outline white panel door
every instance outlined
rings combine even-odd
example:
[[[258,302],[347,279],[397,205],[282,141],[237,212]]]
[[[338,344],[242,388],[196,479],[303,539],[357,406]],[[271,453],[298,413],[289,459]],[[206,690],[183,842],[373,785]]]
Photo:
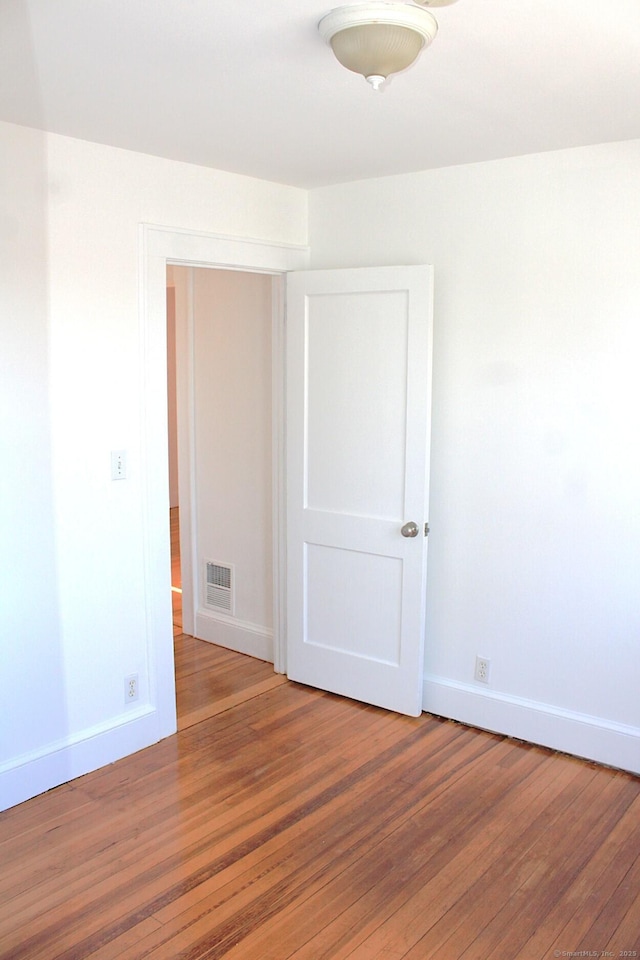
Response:
[[[432,269],[424,266],[298,272],[287,275],[287,474],[287,672],[291,679],[411,715],[421,713],[427,540],[424,533],[427,520],[431,375]],[[418,534],[410,537],[402,527],[414,523]]]

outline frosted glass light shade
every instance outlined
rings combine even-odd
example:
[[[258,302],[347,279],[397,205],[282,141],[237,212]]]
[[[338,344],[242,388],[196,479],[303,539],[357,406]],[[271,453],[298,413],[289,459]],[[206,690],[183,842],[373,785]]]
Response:
[[[324,40],[330,44],[338,61],[348,69],[361,74],[376,87],[389,75],[405,69],[416,59],[423,47],[429,44],[437,33],[436,19],[424,9],[404,3],[377,1],[338,8],[329,13],[320,21],[318,28]]]
[[[404,70],[414,62],[424,45],[424,38],[413,30],[390,24],[370,24],[347,28],[335,34],[329,42],[338,61],[348,69],[367,77],[374,75],[386,78],[391,74]]]

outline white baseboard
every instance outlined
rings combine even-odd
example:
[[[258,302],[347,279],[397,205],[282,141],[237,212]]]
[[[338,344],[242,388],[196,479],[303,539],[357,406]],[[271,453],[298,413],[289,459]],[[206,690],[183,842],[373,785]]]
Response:
[[[69,781],[138,751],[162,739],[164,735],[159,726],[156,708],[149,705],[143,705],[135,709],[129,709],[116,719],[51,743],[40,749],[13,759],[0,766],[0,809],[6,809]]]
[[[274,663],[274,652],[273,631],[259,625],[199,608],[196,614],[195,637],[268,662]]]
[[[640,729],[541,703],[490,691],[481,691],[472,686],[427,674],[424,681],[423,709],[427,712],[459,721],[474,726],[640,774]]]

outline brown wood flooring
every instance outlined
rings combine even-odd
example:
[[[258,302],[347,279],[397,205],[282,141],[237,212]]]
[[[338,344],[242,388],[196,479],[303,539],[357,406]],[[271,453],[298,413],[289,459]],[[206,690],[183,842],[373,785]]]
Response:
[[[274,675],[271,666],[177,633],[176,656],[181,731],[159,744],[0,814],[0,960],[337,960],[499,960],[535,960],[573,955],[636,957],[640,954],[640,778],[426,715],[414,720],[295,684]]]

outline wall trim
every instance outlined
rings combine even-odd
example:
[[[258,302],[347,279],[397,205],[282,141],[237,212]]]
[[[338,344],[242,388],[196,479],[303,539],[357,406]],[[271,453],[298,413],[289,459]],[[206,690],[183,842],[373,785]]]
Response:
[[[259,625],[205,609],[199,608],[196,614],[196,634],[198,638],[241,653],[247,654],[261,660],[274,663],[274,634],[272,630]]]
[[[424,680],[423,711],[462,722],[469,725],[512,737],[640,774],[640,728],[626,725],[542,703],[497,692],[480,690],[474,686],[427,674]]]
[[[155,224],[147,223],[141,225],[144,232],[148,251],[151,256],[160,255],[170,262],[188,266],[246,270],[254,272],[281,273],[297,269],[302,269],[308,265],[310,250],[309,246],[243,237],[214,234]]]
[[[195,629],[196,584],[195,573],[198,568],[197,547],[195,537],[196,523],[195,412],[195,379],[194,375],[195,355],[193,312],[194,284],[194,271],[189,267],[182,267],[186,274],[176,286],[176,391],[178,426],[178,490],[180,555],[182,602],[182,629],[185,634],[193,636]]]
[[[73,735],[58,739],[37,750],[30,751],[0,765],[0,809],[5,809],[23,802],[37,795],[120,759],[162,739],[163,734],[158,724],[157,712],[150,704],[146,704]]]
[[[164,737],[176,732],[175,677],[170,590],[170,573],[168,460],[166,317],[166,269],[168,263],[202,267],[218,267],[279,275],[291,270],[308,267],[309,247],[248,238],[224,236],[141,222],[139,226],[139,296],[141,359],[141,410],[142,438],[140,454],[145,580],[146,624],[150,698],[157,711],[159,727]],[[274,661],[273,649],[275,645],[281,670],[286,656],[281,623],[274,621],[274,633],[268,660]],[[274,550],[274,577],[282,576],[281,559]],[[282,617],[282,610],[277,606],[273,614]]]

